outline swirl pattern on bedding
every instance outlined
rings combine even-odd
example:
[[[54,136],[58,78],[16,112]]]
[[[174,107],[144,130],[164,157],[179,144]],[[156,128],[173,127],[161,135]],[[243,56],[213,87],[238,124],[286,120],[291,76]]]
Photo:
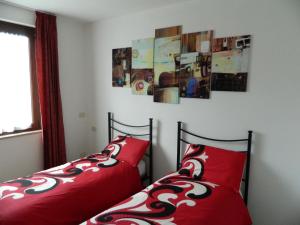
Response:
[[[177,224],[184,225],[251,225],[251,220],[248,211],[239,193],[234,190],[223,185],[220,185],[203,178],[205,167],[213,156],[207,153],[204,145],[193,145],[186,149],[180,170],[179,171],[166,176],[149,186],[145,189],[111,208],[93,217],[80,225],[91,225],[95,224],[102,225],[173,225]],[[220,176],[223,175],[221,170]]]
[[[209,196],[213,190],[210,190],[218,185],[214,184],[193,179],[195,178],[201,178],[204,166],[203,165],[208,157],[203,152],[203,148],[193,148],[189,152],[185,152],[185,156],[195,156],[194,158],[188,159],[184,159],[181,169],[177,172],[169,175],[157,181],[140,192],[116,206],[103,212],[81,225],[94,224],[131,224],[152,225],[173,224],[174,218],[174,214],[178,208],[185,207],[192,207],[196,205],[196,202]]]
[[[185,206],[192,207],[196,205],[196,201],[200,200],[209,196],[212,188],[216,187],[216,185],[208,182],[197,181],[177,173],[173,173],[156,182],[140,192],[134,195],[120,204],[112,208],[107,210],[84,223],[81,225],[94,224],[135,224],[150,225],[173,224],[174,217],[173,216],[177,209]]]
[[[44,193],[52,190],[56,188],[60,185],[68,185],[68,183],[74,183],[77,177],[86,173],[97,173],[104,168],[108,167],[112,167],[118,164],[119,162],[118,160],[111,158],[106,154],[95,154],[87,157],[64,164],[47,170],[41,171],[32,175],[4,182],[0,184],[0,201],[9,198],[16,200],[20,199],[27,195],[34,195]]]

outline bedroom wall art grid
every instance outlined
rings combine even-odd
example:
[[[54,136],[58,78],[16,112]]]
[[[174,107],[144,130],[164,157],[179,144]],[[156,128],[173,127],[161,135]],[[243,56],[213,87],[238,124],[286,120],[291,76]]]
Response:
[[[112,50],[112,87],[126,87],[131,88],[132,94],[139,95],[153,95],[154,102],[169,103],[179,104],[179,97],[190,98],[210,99],[210,91],[226,91],[245,92],[247,85],[249,54],[251,40],[250,35],[217,38],[213,38],[213,30],[182,34],[182,27],[180,26],[155,29],[155,37],[136,40],[132,40],[132,47],[122,48]]]

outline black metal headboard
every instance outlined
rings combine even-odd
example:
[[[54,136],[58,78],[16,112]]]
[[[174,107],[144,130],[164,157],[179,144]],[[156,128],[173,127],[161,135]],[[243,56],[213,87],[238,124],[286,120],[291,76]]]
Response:
[[[149,170],[147,174],[143,179],[144,180],[149,180],[150,185],[153,181],[153,149],[152,145],[153,131],[153,119],[149,117],[149,124],[145,125],[131,125],[120,122],[114,119],[111,112],[108,112],[108,139],[109,143],[110,143],[112,139],[113,131],[116,131],[127,136],[135,137],[144,136],[148,136],[150,144],[149,147],[149,154],[144,155],[149,158]],[[139,134],[129,133],[120,129],[117,129],[114,125],[115,122],[123,127],[140,128],[144,128],[148,127],[149,128],[149,132],[147,133],[143,133]]]
[[[244,188],[244,196],[243,194],[245,204],[247,205],[248,199],[249,178],[250,168],[251,153],[252,135],[253,132],[250,129],[248,132],[248,137],[243,139],[218,139],[210,138],[198,135],[189,131],[182,129],[182,122],[178,121],[177,140],[177,170],[179,170],[181,166],[180,164],[181,156],[181,142],[185,143],[186,144],[192,144],[186,140],[182,138],[182,133],[187,134],[201,139],[218,142],[247,142],[247,150],[243,152],[247,152],[247,157],[244,177],[242,181],[243,181],[245,185]]]

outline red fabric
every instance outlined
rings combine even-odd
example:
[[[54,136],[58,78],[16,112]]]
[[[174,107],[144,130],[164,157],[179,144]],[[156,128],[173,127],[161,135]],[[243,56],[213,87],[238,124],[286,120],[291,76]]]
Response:
[[[66,155],[64,131],[62,108],[59,79],[58,60],[57,35],[56,22],[56,18],[57,17],[38,12],[36,14],[36,60],[37,72],[38,88],[42,121],[44,152],[44,167],[45,169],[62,164],[66,162]]]
[[[122,136],[118,136],[118,137],[105,147],[104,151],[112,157],[118,159],[118,160],[122,160],[127,162],[133,166],[137,166],[140,161],[143,157],[145,153],[146,152],[150,142],[148,141],[135,138],[131,137]]]
[[[71,225],[78,224],[97,214],[98,210],[102,211],[123,200],[129,196],[141,190],[141,183],[137,168],[131,166],[127,163],[110,158],[103,154],[97,154],[57,167],[36,173],[31,176],[17,179],[0,184],[0,225],[38,225],[42,224],[47,225]]]
[[[169,224],[188,225],[250,225],[252,222],[247,209],[240,195],[231,189],[223,186],[207,182],[199,181],[177,173],[174,173],[159,180],[142,191],[127,199],[115,206],[95,216],[84,223],[84,225],[105,224],[132,225],[146,224],[157,225]]]
[[[246,152],[239,152],[230,150],[226,150],[214,147],[201,145],[188,145],[183,158],[183,165],[182,167],[183,173],[187,174],[187,171],[183,170],[189,170],[188,174],[192,175],[194,174],[198,175],[197,179],[206,180],[232,188],[236,191],[239,191],[245,163],[246,156]],[[201,173],[197,172],[198,171],[200,166]]]

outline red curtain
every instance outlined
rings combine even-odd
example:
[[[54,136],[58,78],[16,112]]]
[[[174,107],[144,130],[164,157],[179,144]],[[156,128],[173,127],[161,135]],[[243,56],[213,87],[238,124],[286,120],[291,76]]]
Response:
[[[44,168],[47,169],[62,164],[66,162],[66,153],[64,131],[62,108],[59,79],[58,53],[57,38],[56,17],[52,15],[48,15],[43,13],[37,12],[36,15],[36,39],[35,48],[37,72],[38,88],[41,112],[43,134],[44,156]]]

